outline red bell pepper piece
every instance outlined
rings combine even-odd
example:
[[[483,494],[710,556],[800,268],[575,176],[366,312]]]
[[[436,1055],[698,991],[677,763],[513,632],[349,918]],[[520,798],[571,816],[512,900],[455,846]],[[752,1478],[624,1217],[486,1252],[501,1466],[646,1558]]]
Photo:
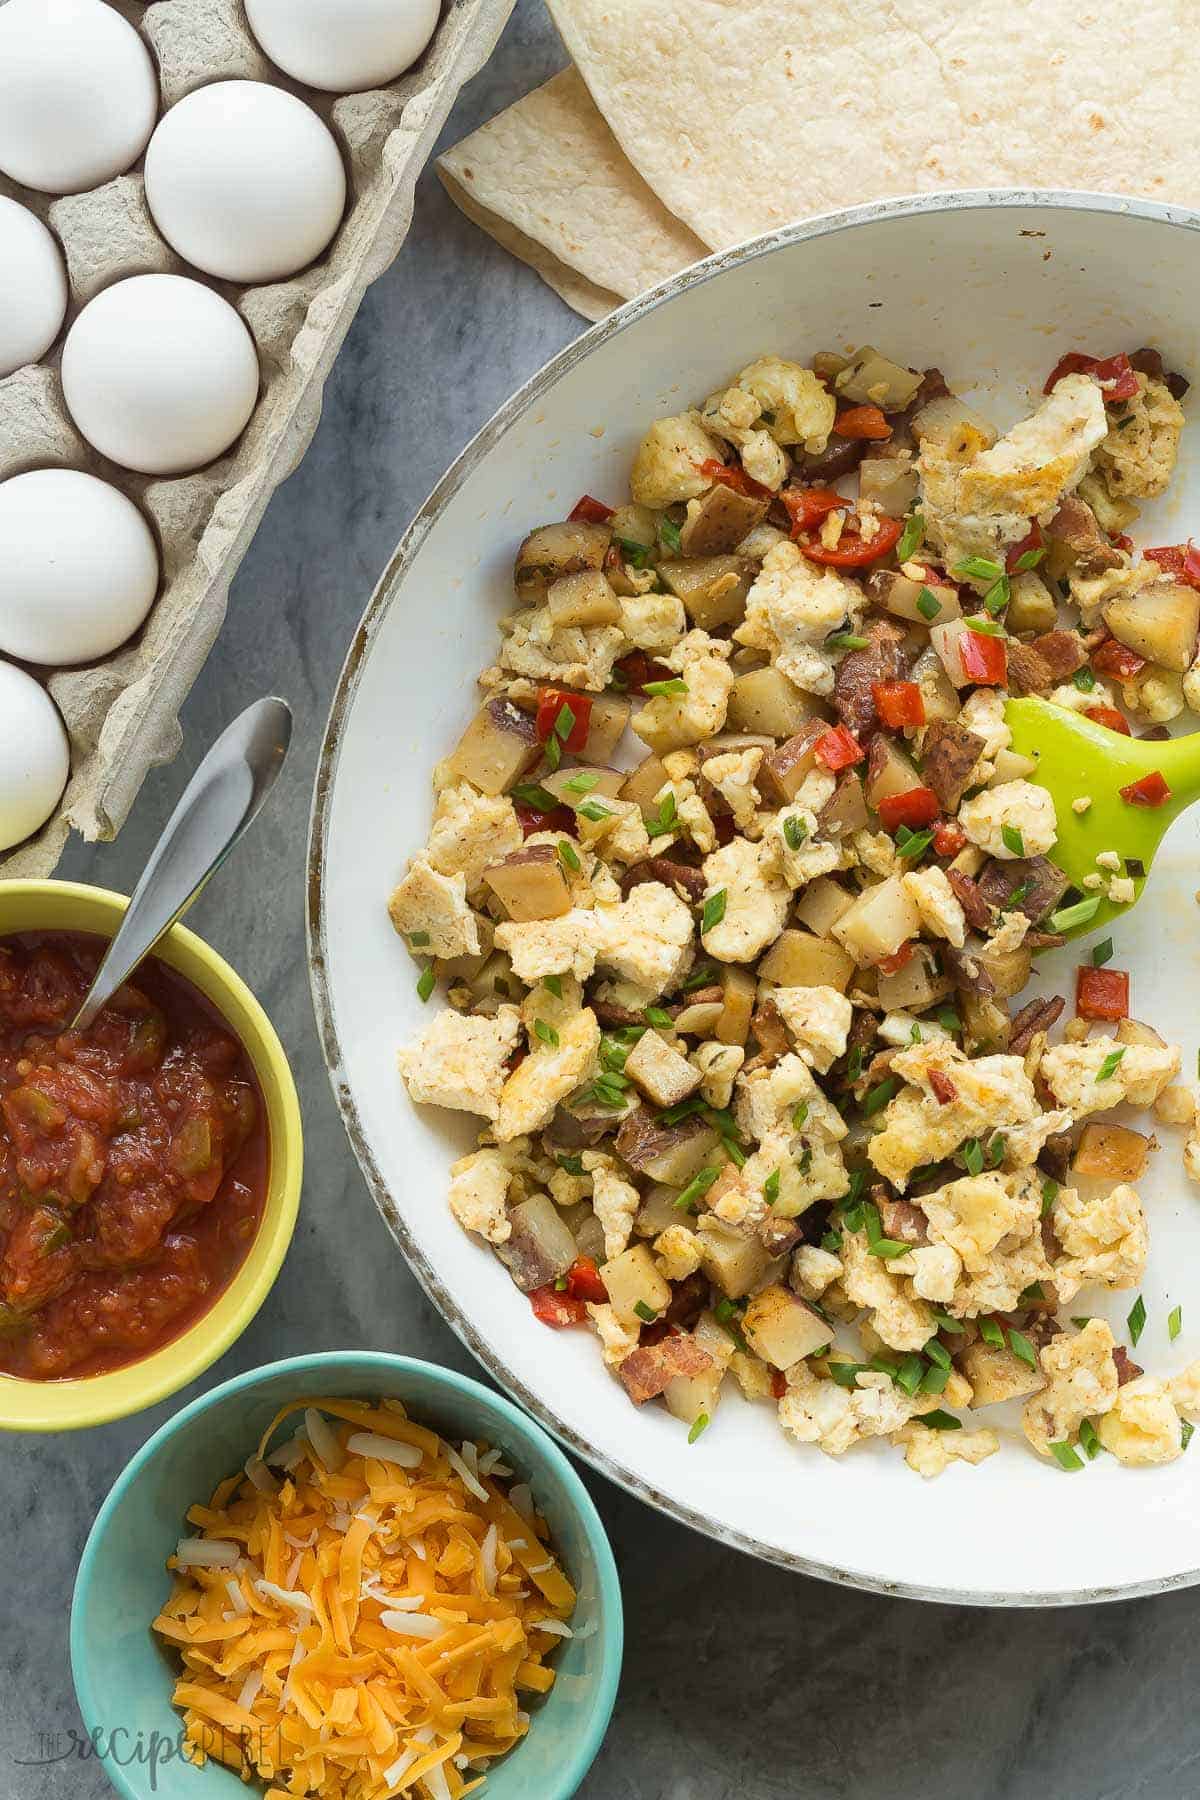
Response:
[[[1131,728],[1124,716],[1114,708],[1101,704],[1083,710],[1085,717],[1122,735],[1132,736]]]
[[[847,408],[837,414],[834,427],[835,434],[848,439],[859,440],[882,441],[892,437],[892,428],[888,423],[882,409],[873,404],[859,404]]]
[[[1163,775],[1158,771],[1152,771],[1140,779],[1119,789],[1120,796],[1129,804],[1150,808],[1158,808],[1170,797],[1171,791]]]
[[[1133,539],[1127,533],[1119,532],[1111,534],[1113,544],[1118,548],[1128,553],[1133,551],[1134,545]]]
[[[723,484],[744,495],[762,498],[771,498],[771,490],[750,478],[740,464],[726,464],[715,458],[709,458],[693,465],[697,472],[714,484]]]
[[[848,527],[844,529],[836,546],[828,548],[817,539],[810,541],[800,538],[799,546],[805,556],[821,564],[836,567],[850,568],[865,566],[888,554],[899,540],[903,529],[902,521],[877,515],[875,533],[869,538],[862,536],[856,528]]]
[[[978,632],[968,627],[958,638],[958,652],[963,671],[970,682],[979,685],[1004,685],[1007,678],[1007,649],[1003,638]]]
[[[965,846],[967,841],[965,832],[955,821],[943,821],[935,827],[933,841],[933,850],[938,857],[955,857]]]
[[[1137,378],[1127,355],[1121,353],[1106,359],[1099,359],[1074,351],[1063,356],[1055,366],[1047,380],[1043,392],[1049,394],[1060,379],[1071,373],[1091,374],[1102,386],[1106,403],[1116,403],[1134,398],[1139,390]]]
[[[1126,972],[1105,967],[1080,966],[1077,970],[1076,995],[1076,1012],[1078,1016],[1093,1020],[1118,1021],[1129,1016],[1129,976]]]
[[[552,688],[540,688],[536,721],[536,730],[540,742],[547,742],[553,734],[558,736],[563,749],[577,754],[585,747],[590,727],[590,719],[593,701],[589,696]],[[559,722],[565,708],[572,720],[565,734]]]
[[[814,758],[831,772],[836,773],[863,760],[867,754],[852,733],[843,724],[829,728],[818,740],[814,747]]]
[[[897,973],[908,964],[912,957],[914,948],[913,941],[909,940],[905,943],[894,953],[880,960],[877,966],[879,973],[890,976]]]
[[[1030,529],[1025,538],[1010,548],[1007,554],[1005,564],[1006,572],[1010,574],[1017,572],[1017,566],[1023,556],[1044,548],[1044,537],[1040,526],[1035,518],[1030,525]]]
[[[1146,665],[1146,659],[1114,638],[1108,638],[1093,651],[1090,660],[1093,671],[1125,682],[1137,676]]]
[[[574,836],[577,832],[577,818],[572,808],[565,805],[543,811],[517,799],[513,804],[525,838],[541,832],[564,832]]]
[[[932,1069],[928,1071],[930,1087],[940,1106],[952,1103],[958,1096],[958,1090],[952,1081],[938,1069]]]
[[[887,831],[894,834],[901,825],[915,831],[932,824],[940,809],[936,794],[928,787],[918,787],[907,791],[880,799],[877,810],[881,821]]]
[[[644,651],[636,650],[615,662],[614,668],[620,671],[627,689],[636,694],[642,694],[647,683],[678,678],[675,671],[650,657]]]
[[[877,714],[884,725],[893,729],[922,726],[925,722],[925,711],[921,690],[915,682],[901,680],[887,680],[872,684],[872,693]]]
[[[1194,587],[1200,588],[1200,552],[1189,539],[1186,545],[1147,548],[1144,552],[1145,557],[1156,562],[1168,573]]]
[[[540,1322],[555,1328],[560,1328],[584,1322],[587,1316],[584,1301],[574,1297],[566,1290],[560,1290],[553,1283],[529,1291],[528,1298],[534,1313]]]
[[[816,529],[832,511],[849,507],[850,502],[834,490],[816,487],[789,486],[782,489],[779,497],[791,517],[793,538]]]
[[[787,1392],[787,1378],[782,1370],[772,1370],[770,1378],[770,1389],[772,1397],[778,1400],[783,1398]]]
[[[595,1260],[587,1256],[578,1256],[566,1273],[567,1293],[574,1299],[599,1304],[607,1302],[608,1296],[606,1287],[600,1275]]]
[[[605,523],[613,517],[615,509],[587,494],[583,494],[567,517],[573,522]]]

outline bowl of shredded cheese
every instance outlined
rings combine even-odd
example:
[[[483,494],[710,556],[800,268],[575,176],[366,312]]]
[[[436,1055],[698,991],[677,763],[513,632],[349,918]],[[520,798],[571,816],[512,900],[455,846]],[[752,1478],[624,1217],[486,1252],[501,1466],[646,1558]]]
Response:
[[[620,1585],[604,1528],[577,1474],[546,1433],[505,1399],[449,1370],[386,1353],[348,1352],[294,1358],[243,1374],[190,1404],[145,1444],[118,1479],[99,1513],[80,1562],[71,1617],[71,1658],[79,1705],[115,1788],[129,1800],[229,1800],[257,1790],[271,1800],[464,1800],[566,1799],[575,1793],[602,1742],[616,1695],[623,1639]]]

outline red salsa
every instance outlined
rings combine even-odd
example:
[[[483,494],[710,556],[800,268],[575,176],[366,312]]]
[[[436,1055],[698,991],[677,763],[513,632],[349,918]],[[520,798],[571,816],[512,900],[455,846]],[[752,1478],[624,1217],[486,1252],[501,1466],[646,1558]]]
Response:
[[[139,1359],[179,1335],[215,1301],[245,1259],[258,1228],[267,1186],[268,1152],[264,1107],[247,1055],[212,1007],[188,981],[151,957],[84,1033],[67,1030],[94,976],[105,945],[93,936],[50,931],[0,940],[0,1372],[33,1380],[101,1374]]]

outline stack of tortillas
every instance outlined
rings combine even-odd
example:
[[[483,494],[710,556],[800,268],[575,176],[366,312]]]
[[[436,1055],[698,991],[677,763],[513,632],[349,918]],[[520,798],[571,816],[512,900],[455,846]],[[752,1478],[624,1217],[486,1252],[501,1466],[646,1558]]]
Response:
[[[438,167],[457,204],[586,316],[594,319],[707,254],[791,221],[875,199],[947,189],[1053,187],[1131,194],[1184,202],[1194,199],[1192,126],[1200,96],[1200,59],[1194,53],[1195,0],[1009,0],[1002,7],[976,0],[634,0],[547,0],[574,65],[450,150]]]

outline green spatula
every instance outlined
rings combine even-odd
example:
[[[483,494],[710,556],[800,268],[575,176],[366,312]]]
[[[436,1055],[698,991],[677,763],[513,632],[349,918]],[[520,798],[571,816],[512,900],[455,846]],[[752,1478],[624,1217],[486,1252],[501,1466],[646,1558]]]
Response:
[[[1054,916],[1054,927],[1071,939],[1128,913],[1128,905],[1114,905],[1101,895],[1094,911],[1091,902],[1097,897],[1083,886],[1084,877],[1099,873],[1096,856],[1111,849],[1122,858],[1122,873],[1131,876],[1139,900],[1154,856],[1168,827],[1200,797],[1200,732],[1165,741],[1143,741],[1124,736],[1078,714],[1034,697],[1008,701],[1005,709],[1015,751],[1037,762],[1037,771],[1028,778],[1051,794],[1056,809],[1058,838],[1050,857],[1086,898],[1075,908],[1069,903]],[[1141,804],[1123,797],[1120,790],[1159,775],[1170,791],[1160,804]],[[1079,814],[1071,803],[1086,795],[1092,804]]]

